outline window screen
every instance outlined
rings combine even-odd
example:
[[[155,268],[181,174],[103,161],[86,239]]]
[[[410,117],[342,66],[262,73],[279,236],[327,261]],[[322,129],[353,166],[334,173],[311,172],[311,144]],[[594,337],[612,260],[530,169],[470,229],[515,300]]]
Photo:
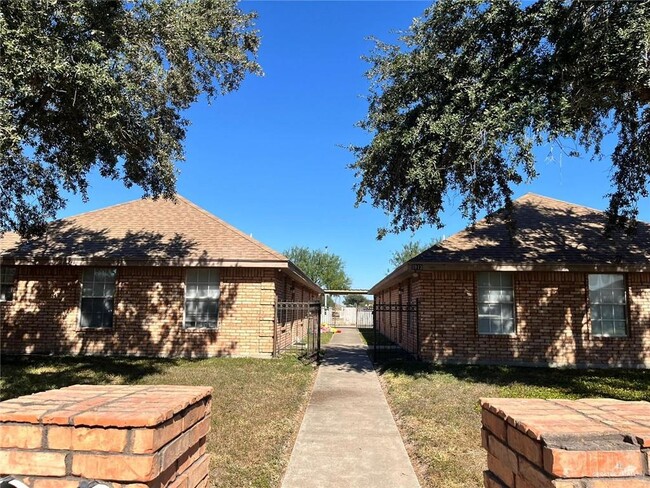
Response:
[[[477,302],[478,308],[478,332],[481,334],[511,334],[515,332],[514,319],[514,298],[512,274],[504,272],[482,272],[477,274],[478,294]]]
[[[213,328],[217,328],[219,298],[220,294],[219,287],[219,280],[217,270],[212,268],[187,269],[186,279],[185,302],[185,327],[190,328],[208,327]]]
[[[620,274],[593,274],[588,276],[589,286],[589,294],[592,334],[599,336],[626,336],[627,332],[626,321],[626,289],[624,275]]]
[[[112,327],[113,323],[113,315],[116,273],[116,269],[102,268],[89,268],[83,271],[82,284],[81,315],[80,324],[81,328],[101,328]]]

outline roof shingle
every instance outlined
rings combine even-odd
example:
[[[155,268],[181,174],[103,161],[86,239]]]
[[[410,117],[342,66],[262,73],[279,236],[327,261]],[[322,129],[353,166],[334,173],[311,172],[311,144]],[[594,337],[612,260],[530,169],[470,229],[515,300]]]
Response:
[[[513,202],[513,215],[516,227],[514,233],[510,233],[505,216],[505,212],[501,210],[433,246],[399,267],[371,288],[370,293],[376,293],[402,278],[405,274],[422,267],[433,269],[493,269],[514,267],[514,269],[575,269],[587,267],[591,269],[646,269],[650,263],[650,223],[638,222],[637,233],[630,235],[615,231],[606,236],[607,215],[602,211],[534,194],[528,193]]]
[[[511,238],[502,210],[489,219],[483,219],[474,225],[446,239],[412,259],[410,263],[474,263],[590,265],[594,264],[620,264],[637,265],[650,263],[650,224],[639,222],[636,234],[628,236],[618,231],[607,237],[605,233],[607,217],[604,212],[531,193],[513,201],[516,230]]]
[[[26,240],[13,233],[6,233],[0,239],[0,252],[3,258],[11,258],[17,261],[34,262],[44,260],[73,262],[79,260],[137,261],[182,264],[192,263],[217,264],[222,263],[261,262],[288,263],[286,257],[240,231],[181,196],[177,196],[175,202],[164,199],[141,199],[89,212],[52,222],[43,237]]]

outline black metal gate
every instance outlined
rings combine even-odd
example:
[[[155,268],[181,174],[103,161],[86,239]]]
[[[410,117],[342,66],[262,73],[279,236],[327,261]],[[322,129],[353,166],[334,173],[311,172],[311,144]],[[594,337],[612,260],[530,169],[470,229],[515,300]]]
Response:
[[[420,342],[419,331],[419,300],[406,304],[400,303],[375,303],[373,307],[373,327],[372,344],[368,345],[372,352],[373,361],[378,362],[401,358],[414,358],[419,359]]]
[[[320,302],[276,302],[274,331],[273,344],[274,342],[273,352],[274,356],[289,352],[297,354],[301,357],[320,359],[320,322],[321,306]]]

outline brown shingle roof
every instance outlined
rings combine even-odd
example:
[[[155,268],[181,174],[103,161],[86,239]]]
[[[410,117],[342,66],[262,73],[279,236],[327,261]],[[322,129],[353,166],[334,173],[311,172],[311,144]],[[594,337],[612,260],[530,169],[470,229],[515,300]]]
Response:
[[[16,234],[6,233],[0,240],[0,249],[3,258],[12,258],[17,261],[31,262],[64,260],[68,262],[95,260],[156,262],[163,264],[221,264],[241,265],[245,263],[289,263],[287,258],[230,225],[181,196],[177,196],[176,202],[164,199],[141,199],[89,212],[52,222],[43,238],[20,240]]]
[[[449,267],[512,266],[524,268],[545,267],[555,268],[589,266],[647,267],[650,263],[650,223],[639,222],[636,234],[629,236],[619,232],[614,233],[609,237],[605,236],[607,217],[604,212],[575,204],[565,202],[532,193],[528,193],[513,202],[513,210],[516,229],[512,237],[508,229],[503,210],[495,213],[492,218],[480,220],[475,225],[457,233],[430,248],[400,267],[371,289],[375,291],[384,287],[416,265]]]
[[[639,222],[637,234],[630,236],[618,233],[608,238],[604,235],[607,219],[605,212],[535,194],[529,193],[513,202],[516,229],[511,239],[502,211],[496,213],[491,220],[485,219],[437,244],[415,258],[410,262],[437,263],[465,262],[472,263],[552,264],[650,264],[650,224]]]

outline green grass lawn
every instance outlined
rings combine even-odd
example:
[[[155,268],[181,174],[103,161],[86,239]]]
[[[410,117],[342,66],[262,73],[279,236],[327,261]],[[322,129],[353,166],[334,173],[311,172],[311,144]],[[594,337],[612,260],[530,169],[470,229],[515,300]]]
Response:
[[[218,487],[274,487],[279,486],[315,375],[315,367],[291,357],[286,357],[276,360],[228,358],[220,358],[201,360],[167,360],[108,358],[53,358],[3,359],[0,382],[0,400],[78,383],[107,384],[165,384],[206,385],[214,387],[212,414],[212,429],[208,439],[208,448],[211,453],[211,485]]]
[[[360,328],[358,330],[362,337],[365,343],[369,346],[373,346],[375,342],[375,334],[373,328]],[[381,333],[377,333],[377,345],[385,346],[386,345],[393,345],[396,344],[387,337]]]
[[[325,345],[329,343],[334,335],[334,332],[321,332],[321,345]]]
[[[394,362],[383,366],[380,376],[403,437],[424,488],[482,488],[482,472],[486,467],[486,453],[480,446],[480,418],[479,397],[521,397],[554,398],[610,397],[626,400],[650,400],[650,370],[575,370],[532,368],[467,366],[437,366],[415,362]]]

